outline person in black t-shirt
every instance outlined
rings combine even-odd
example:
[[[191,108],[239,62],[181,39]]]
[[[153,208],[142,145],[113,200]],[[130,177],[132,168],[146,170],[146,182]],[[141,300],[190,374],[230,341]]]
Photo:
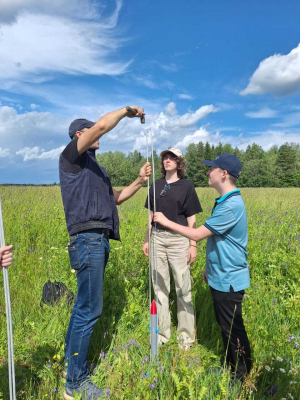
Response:
[[[171,323],[169,308],[170,278],[169,268],[171,267],[175,283],[177,298],[178,334],[179,346],[186,350],[195,343],[195,332],[194,309],[192,304],[190,270],[190,265],[195,261],[197,253],[195,241],[190,241],[182,236],[164,228],[158,224],[154,226],[153,221],[151,226],[147,231],[143,251],[145,255],[149,257],[149,229],[151,230],[151,234],[156,236],[156,255],[151,244],[150,254],[152,267],[152,278],[154,289],[158,299],[159,337],[159,343],[167,343],[170,339],[171,333],[170,329]],[[161,153],[162,178],[155,181],[155,188],[156,210],[162,212],[169,219],[183,226],[196,227],[196,213],[203,212],[199,200],[192,182],[184,178],[186,163],[180,150],[172,148]],[[154,208],[154,189],[152,184],[149,192],[150,218],[152,222]],[[154,270],[153,256],[157,257],[157,274]],[[148,209],[148,197],[144,206]]]

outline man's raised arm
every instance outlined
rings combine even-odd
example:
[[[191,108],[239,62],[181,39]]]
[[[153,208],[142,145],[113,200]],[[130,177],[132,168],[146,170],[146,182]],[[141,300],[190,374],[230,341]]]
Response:
[[[77,144],[78,153],[81,154],[91,147],[98,139],[106,133],[113,129],[124,117],[134,118],[135,117],[141,117],[145,114],[142,109],[136,106],[130,106],[129,109],[133,109],[137,112],[134,116],[132,112],[128,111],[128,107],[124,107],[118,110],[110,112],[101,117],[96,123],[96,124],[87,130],[84,135],[80,135]]]

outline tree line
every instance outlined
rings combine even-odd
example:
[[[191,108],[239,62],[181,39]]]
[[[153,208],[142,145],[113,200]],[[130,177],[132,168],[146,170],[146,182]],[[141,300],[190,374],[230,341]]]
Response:
[[[262,147],[255,143],[249,145],[245,151],[237,148],[233,148],[230,144],[224,144],[220,143],[216,146],[201,142],[197,144],[190,144],[187,148],[184,156],[187,162],[187,170],[186,177],[193,182],[196,187],[204,187],[208,186],[207,172],[208,168],[200,161],[204,159],[211,160],[221,154],[233,154],[240,158],[243,165],[242,173],[238,181],[238,187],[300,187],[300,145],[293,143],[286,143],[279,147],[275,146],[271,147],[269,151],[264,151]],[[137,177],[139,170],[146,160],[138,151],[131,152],[126,155],[119,151],[109,151],[97,155],[97,159],[100,165],[105,167],[110,177],[113,186],[127,186]],[[161,177],[161,169],[159,157],[154,151],[155,177],[156,179]]]

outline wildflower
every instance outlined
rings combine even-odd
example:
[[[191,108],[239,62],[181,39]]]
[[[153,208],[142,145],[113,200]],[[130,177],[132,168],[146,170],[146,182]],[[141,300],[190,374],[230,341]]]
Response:
[[[74,353],[74,356],[78,356],[78,353]]]
[[[148,357],[145,357],[142,361],[143,364],[148,361]]]
[[[286,373],[286,370],[282,368],[278,369],[281,371],[279,372]]]
[[[298,341],[297,343],[295,340],[294,344],[296,348],[299,348],[300,345]]]
[[[65,346],[65,345],[63,343],[62,348],[63,350]]]
[[[76,272],[75,269],[71,269],[71,273],[75,273]]]
[[[57,392],[57,389],[55,387],[52,392],[55,393]]]
[[[271,371],[271,370],[270,366],[266,365],[265,368],[267,371]]]
[[[160,369],[162,372],[163,374],[164,370],[164,367],[162,366],[161,365]]]
[[[106,388],[106,396],[109,397],[111,393],[109,388]]]
[[[155,384],[151,383],[150,386],[152,388],[156,387],[155,386]]]
[[[48,397],[48,394],[45,394],[45,397]]]
[[[295,368],[291,368],[289,372],[293,375],[296,375],[298,373],[296,369]]]
[[[290,381],[290,384],[297,384],[299,382],[295,381]]]
[[[283,358],[279,356],[277,356],[277,360],[281,362],[283,361]]]
[[[54,355],[53,358],[54,360],[57,359],[57,355]]]

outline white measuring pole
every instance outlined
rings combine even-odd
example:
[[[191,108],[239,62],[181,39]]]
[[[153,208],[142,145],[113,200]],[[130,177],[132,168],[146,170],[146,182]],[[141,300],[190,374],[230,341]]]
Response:
[[[16,400],[15,376],[14,359],[13,336],[12,322],[11,313],[11,309],[10,296],[9,285],[8,272],[6,267],[3,267],[4,292],[5,292],[6,315],[7,323],[7,330],[8,352],[8,358],[9,380],[9,388],[10,400]],[[2,214],[1,197],[0,198],[0,247],[5,246],[5,240],[3,222]]]
[[[149,259],[149,300],[150,322],[150,360],[152,361],[156,359],[158,355],[158,326],[157,299],[157,292],[156,288],[157,284],[157,271],[156,248],[156,231],[154,228],[153,234],[153,238],[152,243],[150,243],[151,239],[150,235],[151,225],[152,222],[150,218],[150,194],[149,179],[147,184],[148,194],[148,227]],[[147,158],[147,163],[148,161],[149,146],[148,139],[149,135],[151,143],[152,165],[153,189],[153,212],[156,212],[155,185],[155,169],[153,149],[153,142],[152,129],[150,128],[146,134]],[[151,283],[152,277],[153,276],[154,299],[151,303]]]

